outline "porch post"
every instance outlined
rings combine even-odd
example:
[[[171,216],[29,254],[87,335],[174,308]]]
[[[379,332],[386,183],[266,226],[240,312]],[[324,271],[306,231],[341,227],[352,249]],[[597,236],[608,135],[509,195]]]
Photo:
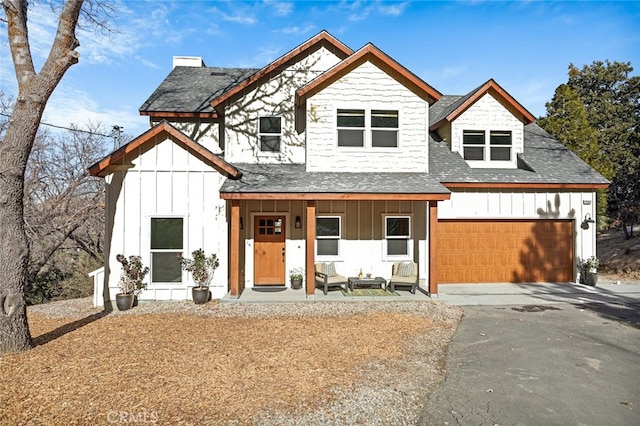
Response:
[[[437,268],[436,264],[437,262],[437,238],[438,232],[437,226],[438,222],[437,207],[437,201],[430,201],[429,204],[429,275],[428,290],[429,294],[437,296],[438,291]]]
[[[239,272],[240,268],[240,253],[239,249],[240,239],[240,202],[234,199],[231,203],[231,228],[229,250],[229,276],[230,298],[238,298],[241,292]]]
[[[316,231],[315,226],[316,206],[315,201],[307,201],[306,212],[306,269],[306,294],[307,298],[313,298],[315,291],[315,267],[314,263],[315,257],[315,243]]]

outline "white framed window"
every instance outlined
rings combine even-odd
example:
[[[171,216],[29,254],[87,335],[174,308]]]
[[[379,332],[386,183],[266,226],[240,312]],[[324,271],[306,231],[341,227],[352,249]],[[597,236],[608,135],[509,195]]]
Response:
[[[338,147],[364,147],[365,119],[365,111],[362,109],[337,109],[337,131]]]
[[[178,256],[183,253],[184,239],[184,219],[181,217],[152,217],[150,220],[150,241],[151,263],[151,283],[173,283],[182,282],[182,270]]]
[[[282,117],[278,116],[266,116],[259,118],[259,137],[260,151],[265,152],[280,152],[281,148],[282,130]]]
[[[378,147],[385,148],[394,148],[398,147],[398,132],[399,114],[397,110],[371,110],[371,145],[374,149]]]
[[[511,131],[490,131],[489,145],[490,153],[490,161],[511,161],[513,144]]]
[[[339,256],[340,252],[341,228],[342,221],[340,216],[316,216],[316,255],[319,257],[334,257]]]
[[[511,131],[493,130],[489,131],[481,130],[463,130],[463,158],[468,161],[475,162],[501,162],[504,164],[513,161],[513,143]]]
[[[396,109],[337,109],[336,115],[337,137],[337,146],[341,148],[397,148],[399,144],[399,111]]]
[[[411,235],[411,217],[409,216],[394,215],[394,216],[384,216],[385,230],[385,246],[384,255],[388,258],[412,258]]]

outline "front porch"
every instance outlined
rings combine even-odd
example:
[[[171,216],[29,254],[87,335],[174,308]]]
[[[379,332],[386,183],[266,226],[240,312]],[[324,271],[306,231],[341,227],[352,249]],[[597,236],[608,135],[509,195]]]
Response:
[[[406,302],[429,301],[434,299],[418,290],[414,295],[404,290],[397,290],[396,295],[382,296],[357,296],[346,294],[340,290],[330,290],[327,295],[324,295],[322,289],[316,289],[311,298],[307,295],[304,289],[300,289],[296,290],[289,288],[268,291],[264,291],[253,288],[245,288],[238,297],[232,297],[229,292],[219,301],[222,303],[299,303],[308,302],[312,303],[319,302]]]

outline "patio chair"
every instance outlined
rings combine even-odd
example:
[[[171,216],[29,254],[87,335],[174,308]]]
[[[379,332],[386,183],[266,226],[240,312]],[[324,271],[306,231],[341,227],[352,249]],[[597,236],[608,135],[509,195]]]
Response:
[[[418,267],[417,263],[409,261],[405,261],[401,262],[394,262],[392,269],[392,276],[389,283],[392,292],[394,292],[396,286],[409,287],[412,294],[415,294],[416,288],[418,284]]]
[[[336,273],[334,262],[319,262],[315,264],[315,276],[316,288],[322,286],[324,295],[327,295],[328,289],[330,287],[339,287],[347,290],[348,280],[347,278]]]

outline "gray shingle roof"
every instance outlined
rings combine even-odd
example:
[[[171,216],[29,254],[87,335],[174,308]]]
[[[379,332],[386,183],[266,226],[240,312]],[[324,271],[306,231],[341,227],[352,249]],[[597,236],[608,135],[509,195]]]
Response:
[[[213,110],[210,105],[211,100],[217,97],[256,72],[258,69],[238,68],[198,67],[189,67],[179,66],[174,68],[153,93],[140,107],[139,112],[184,112],[188,113],[201,112],[212,112]]]
[[[483,169],[471,168],[459,154],[451,151],[445,143],[430,138],[430,172],[442,182],[447,183],[530,183],[553,184],[608,184],[607,180],[541,128],[535,122],[524,127],[524,153],[519,156],[519,169]]]
[[[305,172],[305,164],[233,164],[244,174],[240,180],[226,180],[221,189],[222,193],[342,193],[401,194],[446,194],[451,193],[433,176],[426,173],[354,173],[332,172]]]

